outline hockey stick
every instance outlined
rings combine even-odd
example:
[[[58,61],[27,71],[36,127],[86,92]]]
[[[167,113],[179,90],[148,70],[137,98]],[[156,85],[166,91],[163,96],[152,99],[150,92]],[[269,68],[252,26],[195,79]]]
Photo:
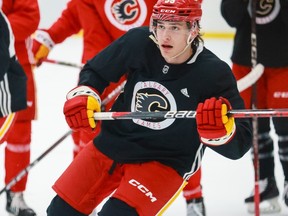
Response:
[[[253,136],[253,154],[254,158],[253,162],[254,168],[254,208],[255,216],[260,216],[260,192],[259,185],[260,173],[259,156],[258,135],[258,119],[255,117],[252,118]],[[251,62],[253,69],[256,67],[257,63],[257,39],[256,28],[257,4],[257,0],[251,0]],[[256,88],[257,83],[254,83],[252,87],[252,95],[251,99],[252,109],[257,109],[256,105],[257,103],[257,86]]]
[[[38,163],[50,152],[57,146],[66,138],[70,135],[72,131],[68,131],[59,139],[51,146],[45,151],[37,158],[24,169],[21,171],[7,184],[5,186],[2,190],[1,188],[0,194],[0,196],[3,192],[8,190],[18,182],[26,175],[27,175],[31,168],[32,168]]]
[[[105,105],[106,105],[114,98],[122,91],[126,83],[126,80],[124,81],[118,86],[104,99],[103,99],[101,107],[102,112],[104,109],[105,111]]]
[[[4,191],[10,190],[9,189],[22,179],[25,175],[27,175],[31,168],[33,167],[41,160],[50,152],[57,146],[67,137],[73,132],[70,130],[67,132],[58,140],[50,147],[35,160],[31,163],[25,168],[21,171],[7,184],[5,186],[0,192],[0,196]],[[120,85],[113,90],[102,102],[102,106],[104,106],[108,103],[121,92],[124,87],[124,86],[126,83],[126,81],[123,81]]]
[[[72,63],[63,61],[54,60],[46,58],[47,59],[44,59],[40,62],[45,62],[49,63],[56,64],[60,65],[73,67],[81,69],[83,68],[83,64],[79,65],[81,64]]]
[[[238,80],[237,81],[237,85],[239,92],[241,92],[250,87],[257,82],[257,81],[262,75],[264,71],[264,66],[261,64],[257,64],[251,71],[250,73],[249,73],[244,77]]]
[[[144,119],[176,119],[191,118],[195,118],[197,113],[196,114],[196,111],[189,110],[191,111],[188,110],[184,111],[170,111],[148,112],[98,112],[94,113],[94,119],[97,120],[111,120]],[[288,109],[262,109],[264,110],[258,109],[259,110],[251,109],[237,109],[239,110],[234,110],[228,111],[228,115],[232,115],[235,118],[257,118],[282,117],[288,117]]]

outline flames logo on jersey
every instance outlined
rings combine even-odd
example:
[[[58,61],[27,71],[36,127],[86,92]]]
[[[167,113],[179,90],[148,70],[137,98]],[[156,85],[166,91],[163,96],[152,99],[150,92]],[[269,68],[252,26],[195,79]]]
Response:
[[[166,87],[159,83],[154,81],[147,81],[143,82],[139,82],[135,85],[133,93],[133,98],[131,104],[131,111],[142,112],[151,112],[164,111],[177,110],[175,99],[171,93]],[[147,120],[137,119],[133,119],[133,122],[139,125],[155,130],[160,130],[166,128],[172,124],[176,119],[159,119],[155,120],[151,119]]]
[[[137,93],[136,96],[136,100],[135,111],[141,112],[144,111],[152,112],[161,111],[169,111],[168,108],[169,108],[168,103],[162,95],[145,93]]]
[[[124,23],[128,22],[132,20],[139,14],[139,10],[137,6],[137,2],[132,0],[124,0],[120,2],[113,5],[112,11],[116,18],[119,22]]]
[[[257,1],[257,9],[256,14],[257,12],[256,23],[259,24],[267,24],[273,21],[278,15],[280,11],[280,4],[279,0],[259,0],[261,1]],[[248,10],[251,17],[251,5],[252,1],[250,0],[250,4],[248,6]]]
[[[107,0],[105,3],[105,12],[107,17],[112,24],[119,29],[123,31],[127,31],[132,28],[142,26],[147,16],[147,7],[145,3],[145,0]]]

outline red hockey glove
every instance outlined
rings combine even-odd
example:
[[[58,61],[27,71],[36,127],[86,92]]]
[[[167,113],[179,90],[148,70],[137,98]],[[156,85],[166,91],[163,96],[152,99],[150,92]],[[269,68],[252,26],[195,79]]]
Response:
[[[37,66],[41,65],[41,62],[45,57],[46,59],[50,51],[54,46],[55,44],[53,40],[51,38],[49,34],[49,33],[44,30],[37,30],[35,33],[35,35],[33,41],[32,50],[34,57],[35,63]]]
[[[221,97],[217,100],[215,97],[208,99],[206,99],[204,103],[199,103],[197,110],[196,119],[198,132],[200,136],[201,141],[206,144],[215,146],[224,144],[228,142],[233,136],[235,132],[236,128],[233,116],[227,117],[227,111],[232,109],[231,105],[227,99]]]
[[[101,112],[101,100],[99,96],[94,89],[87,86],[80,86],[71,90],[67,95],[67,100],[64,105],[64,112],[65,118],[70,128],[74,130],[86,130],[87,132],[91,132],[91,130],[96,128],[96,123],[97,123],[94,119],[94,112]]]

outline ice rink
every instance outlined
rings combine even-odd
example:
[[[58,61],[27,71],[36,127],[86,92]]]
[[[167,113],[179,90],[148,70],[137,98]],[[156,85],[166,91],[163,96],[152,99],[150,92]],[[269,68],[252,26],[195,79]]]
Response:
[[[203,171],[202,183],[207,215],[208,216],[248,216],[244,200],[251,192],[254,182],[254,177],[250,154],[249,152],[240,160],[234,161],[225,158],[207,149],[205,153],[202,167]],[[33,122],[32,148],[31,163],[70,129],[66,124],[62,110],[65,99],[66,93],[76,85],[79,70],[75,68],[47,63],[43,63],[40,67],[35,70],[35,77],[37,85],[38,99],[38,120]],[[46,209],[55,194],[51,187],[54,182],[68,165],[72,159],[72,138],[69,136],[51,152],[30,170],[27,188],[25,195],[27,203],[37,212],[38,216],[45,216]],[[53,59],[76,63],[80,63],[82,44],[80,38],[70,38],[60,45],[58,45],[54,48],[49,57]],[[216,53],[223,60],[230,64],[230,57],[232,46],[232,40],[224,39],[226,40],[206,39],[205,46]],[[167,211],[164,216],[186,216],[186,204],[181,194]],[[280,201],[282,208],[282,212],[274,215],[281,216],[288,215],[288,209],[284,205],[282,200],[283,182],[283,173],[279,161],[278,156],[276,156],[276,173],[277,183],[281,194]],[[4,143],[0,147],[0,190],[4,187]],[[8,216],[5,210],[6,194],[0,194],[0,216]],[[275,152],[278,151],[277,145],[275,145]]]

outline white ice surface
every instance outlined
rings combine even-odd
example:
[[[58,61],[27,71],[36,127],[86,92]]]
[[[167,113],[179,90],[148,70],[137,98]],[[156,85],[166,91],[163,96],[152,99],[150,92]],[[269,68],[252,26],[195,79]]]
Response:
[[[249,152],[241,160],[233,161],[225,158],[207,149],[204,158],[202,165],[203,173],[202,181],[203,191],[205,201],[207,216],[248,216],[244,203],[244,199],[249,195],[253,187],[254,177],[250,154]],[[63,105],[66,93],[76,85],[78,74],[78,69],[47,63],[43,63],[43,65],[35,70],[35,77],[37,85],[38,95],[38,120],[33,122],[31,162],[37,158],[63,135],[69,129],[64,119],[62,112]],[[37,212],[38,216],[46,216],[45,210],[56,193],[50,187],[72,160],[72,139],[70,136],[58,146],[31,169],[29,176],[25,197],[28,204]],[[53,59],[76,63],[80,63],[82,44],[81,40],[77,38],[70,38],[54,48],[49,57]],[[217,40],[207,39],[205,42],[206,47],[210,49],[229,64],[232,45],[232,40]],[[186,216],[186,204],[181,194],[164,215],[167,216]],[[276,157],[276,168],[275,172],[279,189],[282,196],[283,186],[283,172],[277,155]],[[5,144],[0,145],[0,189],[4,188],[4,150]],[[0,216],[7,216],[5,209],[5,194],[0,194]],[[288,211],[280,197],[280,202],[282,206],[282,211],[278,214],[273,214],[279,216],[288,215]],[[277,145],[275,145],[275,152],[278,151]],[[273,132],[273,137],[276,139]]]

